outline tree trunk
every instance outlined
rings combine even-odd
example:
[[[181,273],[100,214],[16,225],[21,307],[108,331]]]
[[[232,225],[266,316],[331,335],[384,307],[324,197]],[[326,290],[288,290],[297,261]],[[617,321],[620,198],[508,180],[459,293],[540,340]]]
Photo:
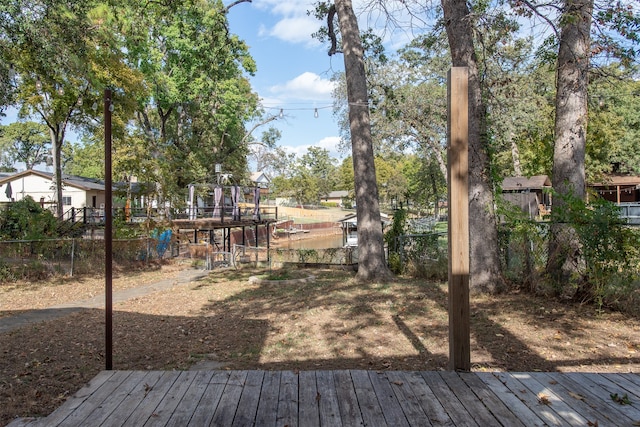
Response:
[[[52,147],[53,169],[54,199],[56,203],[56,215],[60,220],[64,213],[62,190],[62,169],[61,154],[64,135],[60,130],[58,125],[54,128],[49,126]]]
[[[586,194],[585,171],[585,150],[587,126],[587,92],[590,51],[590,32],[593,0],[566,0],[561,20],[564,24],[561,31],[557,68],[557,79],[555,139],[552,177],[553,187],[559,195],[572,195],[584,199]],[[581,259],[579,242],[574,230],[567,224],[552,224],[549,245],[549,254],[547,270],[553,281],[565,287],[571,277],[576,271]],[[553,211],[562,211],[564,204],[562,197],[556,197],[554,201]]]
[[[508,138],[511,149],[514,171],[515,176],[522,176],[522,170],[521,166],[519,150],[517,145],[515,141],[513,131],[509,130]]]
[[[487,140],[484,107],[481,95],[481,90],[471,24],[471,16],[465,0],[442,0],[446,29],[450,47],[453,65],[468,67],[469,73],[469,216],[470,242],[470,287],[472,292],[495,292],[500,290],[503,284],[499,256],[497,225],[494,209],[494,199],[490,180],[489,161],[486,149]]]
[[[347,87],[347,94],[349,106],[349,115],[354,173],[358,236],[358,267],[357,280],[362,281],[381,280],[391,275],[386,263],[377,184],[376,179],[368,103],[368,95],[363,57],[363,50],[358,27],[351,0],[335,0],[335,6],[341,30]]]

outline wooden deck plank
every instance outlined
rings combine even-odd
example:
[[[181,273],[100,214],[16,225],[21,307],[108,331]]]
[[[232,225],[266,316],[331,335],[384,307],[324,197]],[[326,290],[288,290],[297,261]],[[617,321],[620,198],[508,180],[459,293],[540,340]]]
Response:
[[[583,374],[567,373],[566,375],[571,379],[582,384],[586,387],[615,410],[620,412],[630,419],[640,420],[640,410],[631,405],[621,405],[613,401],[611,394],[620,393],[622,389],[614,383],[599,374]]]
[[[607,374],[602,374],[588,373],[583,376],[588,381],[592,381],[607,391],[602,393],[603,397],[609,398],[613,400],[613,395],[616,394],[620,397],[624,397],[626,393],[629,399],[629,404],[618,404],[617,407],[622,408],[632,414],[635,419],[640,420],[640,398],[635,398],[633,395],[629,396],[627,392],[628,392],[623,385],[619,384]]]
[[[221,399],[223,391],[230,376],[230,372],[224,371],[220,372],[215,372],[206,388],[202,397],[198,403],[189,423],[195,426],[206,426],[210,425],[211,421]]]
[[[100,405],[114,393],[133,372],[131,371],[116,371],[110,378],[97,389],[75,410],[61,421],[59,423],[51,424],[49,425],[68,426],[74,426],[81,425],[92,410]],[[50,424],[48,420],[46,424]]]
[[[117,409],[117,417],[123,420],[124,412],[118,408],[130,395],[139,384],[146,377],[147,373],[142,371],[134,371],[98,406],[86,417],[91,420],[90,424],[95,425],[100,425],[108,419],[109,419],[111,414]],[[67,423],[67,420],[59,425],[61,426],[68,425],[76,425],[76,422]],[[116,418],[115,416],[110,418]]]
[[[167,424],[182,399],[196,377],[198,372],[196,371],[181,371],[175,381],[175,386],[170,388],[159,403],[151,418],[145,423],[145,426],[159,425],[163,425]]]
[[[640,402],[640,387],[623,375],[617,374],[600,374],[602,375],[611,381],[614,382],[625,389],[625,391],[629,393],[629,397],[631,398],[632,404],[634,403]]]
[[[568,425],[550,406],[541,404],[536,394],[530,390],[517,378],[512,373],[496,372],[494,374],[496,378],[510,390],[531,410],[547,424],[551,426],[561,426]]]
[[[191,383],[182,400],[172,415],[167,424],[167,427],[183,427],[189,423],[208,386],[214,374],[214,371],[197,371],[196,377],[194,379]]]
[[[264,375],[264,371],[249,371],[241,394],[236,413],[232,425],[237,427],[252,426],[254,425],[256,415],[261,392]]]
[[[120,427],[126,419],[133,413],[148,391],[151,388],[155,385],[162,375],[162,371],[149,371],[146,374],[131,391],[123,402],[116,409],[118,416],[110,417],[105,420],[100,427]]]
[[[453,422],[431,389],[426,383],[424,379],[419,372],[403,372],[402,376],[410,387],[422,409],[425,413],[433,426],[440,426],[449,427],[454,425]]]
[[[466,409],[455,394],[443,380],[443,378],[436,372],[420,372],[423,378],[451,419],[455,426],[459,426],[474,427],[479,426],[471,415]]]
[[[134,413],[123,422],[122,426],[131,426],[138,427],[144,425],[150,417],[152,417],[158,405],[169,391],[180,374],[176,371],[168,371],[163,373],[155,385],[148,390],[142,398]]]
[[[567,423],[571,425],[588,425],[588,420],[579,414],[558,396],[552,389],[552,384],[548,384],[538,373],[514,373],[513,375],[517,378],[535,395],[539,398],[539,404],[544,404],[552,409]]]
[[[406,417],[393,389],[392,388],[386,375],[384,372],[369,371],[369,377],[386,421],[389,426],[405,426],[410,427]]]
[[[484,407],[503,425],[514,427],[525,427],[525,424],[520,421],[517,417],[495,394],[485,383],[481,381],[475,373],[459,373],[458,375],[461,379],[477,397]]]
[[[72,412],[83,404],[87,398],[91,396],[95,391],[101,387],[112,378],[116,371],[102,371],[69,398],[59,407],[47,417],[38,419],[28,420],[30,426],[55,426],[57,425]]]
[[[533,411],[511,390],[496,377],[493,373],[486,372],[484,373],[477,373],[478,378],[486,384],[515,415],[522,423],[529,427],[540,427],[548,425]]]
[[[346,427],[357,427],[364,426],[364,423],[357,398],[350,371],[346,370],[333,371],[333,377],[335,386],[336,396],[339,405],[340,417],[342,425]]]
[[[623,374],[618,374],[637,385],[639,388],[640,386],[640,374],[634,373],[627,373]]]
[[[609,420],[607,416],[591,406],[587,400],[587,396],[581,394],[567,382],[559,381],[547,373],[538,373],[538,381],[544,380],[546,384],[550,384],[555,394],[559,396],[565,403],[590,422],[588,425],[598,425],[601,427],[608,425],[616,425],[610,423],[615,420]]]
[[[298,425],[298,375],[291,371],[282,371],[281,376],[278,402],[277,421],[276,419],[277,425],[293,427]]]
[[[615,407],[615,403],[609,399],[602,399],[602,396],[595,394],[591,388],[585,386],[579,382],[575,381],[566,375],[552,372],[546,374],[560,384],[568,391],[576,395],[571,398],[583,398],[585,403],[598,414],[597,419],[602,420],[597,423],[602,427],[608,423],[623,422],[630,423],[634,421],[621,412]]]
[[[258,410],[256,416],[256,426],[276,426],[277,413],[278,409],[278,401],[280,385],[281,373],[280,371],[267,371],[264,376],[260,402],[259,401]]]
[[[410,385],[405,380],[401,372],[395,371],[388,371],[386,374],[389,384],[395,395],[395,398],[400,405],[409,425],[415,425],[430,426],[432,425],[422,408]]]
[[[591,425],[608,426],[633,425],[640,420],[638,377],[634,374],[546,373],[478,373],[341,370],[337,371],[176,371],[172,372],[112,371],[101,373],[47,418],[14,420],[13,425],[117,426],[136,425],[204,426],[209,425],[289,427],[350,426],[492,426]],[[631,404],[622,405],[611,400],[611,393],[628,394]],[[537,396],[542,393],[549,404],[543,404]]]
[[[482,426],[499,425],[499,423],[495,416],[489,411],[482,400],[478,399],[474,392],[461,378],[459,373],[455,372],[440,372],[439,374],[444,380],[468,412],[473,415],[473,418],[475,422]]]
[[[366,426],[371,427],[381,426],[387,427],[384,416],[374,389],[367,371],[361,370],[351,370],[351,376],[355,392],[363,420]]]
[[[222,396],[213,416],[212,425],[217,426],[228,426],[232,425],[248,373],[247,371],[232,371],[230,376],[224,388]]]
[[[299,371],[299,408],[298,417],[300,426],[318,427],[321,425],[320,420],[319,401],[321,396],[318,392],[318,388],[316,378],[316,371]]]

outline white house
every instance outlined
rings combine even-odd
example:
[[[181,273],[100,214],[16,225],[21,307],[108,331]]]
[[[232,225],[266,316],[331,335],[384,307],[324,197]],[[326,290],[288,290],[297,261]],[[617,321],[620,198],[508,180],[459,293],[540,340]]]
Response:
[[[261,171],[257,171],[259,172],[255,172],[251,173],[250,178],[251,182],[255,183],[258,186],[263,188],[268,186],[270,182],[270,180],[268,176],[263,172]]]
[[[342,207],[343,205],[344,199],[348,197],[349,196],[349,192],[345,190],[340,190],[336,191],[331,191],[322,199],[326,202],[332,203],[336,203],[338,207]]]
[[[0,204],[22,200],[27,196],[47,207],[53,207],[55,203],[55,190],[52,173],[33,170],[27,170],[7,176],[0,177]],[[63,210],[66,211],[72,208],[80,209],[85,207],[98,208],[104,207],[105,199],[105,183],[99,180],[74,176],[63,175]]]

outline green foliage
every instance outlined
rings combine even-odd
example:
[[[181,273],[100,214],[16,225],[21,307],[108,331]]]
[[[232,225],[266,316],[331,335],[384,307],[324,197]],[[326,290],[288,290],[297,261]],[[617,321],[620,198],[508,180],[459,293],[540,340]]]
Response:
[[[303,263],[310,262],[317,262],[318,258],[319,255],[317,250],[313,249],[297,249],[296,252],[298,256],[299,262]]]
[[[35,200],[28,196],[22,200],[9,204],[0,214],[0,239],[5,240],[38,240],[57,237],[57,220],[51,212],[42,208]]]
[[[498,231],[499,243],[503,273],[508,282],[516,288],[524,288],[534,293],[540,289],[540,272],[545,268],[547,249],[546,243],[548,228],[548,223],[541,223],[531,220],[528,215],[519,207],[507,202],[502,198],[497,198],[498,206],[497,212],[502,221]]]
[[[329,151],[319,147],[308,147],[307,152],[299,159],[292,164],[287,176],[277,176],[271,181],[274,188],[273,193],[281,197],[292,197],[300,204],[317,204],[335,188],[337,182],[335,160],[329,156]]]
[[[2,162],[5,166],[10,166],[15,162],[21,162],[25,164],[26,169],[32,169],[37,165],[45,162],[50,150],[50,141],[47,126],[29,121],[27,122],[16,122],[12,123],[7,126],[0,126],[0,150]]]
[[[385,233],[384,238],[385,243],[387,244],[389,249],[389,253],[398,253],[401,249],[400,247],[399,236],[406,234],[407,212],[403,209],[399,209],[394,212],[393,217],[393,221],[390,229]]]
[[[396,252],[392,252],[394,253],[389,253],[388,260],[388,264],[390,269],[394,274],[398,275],[403,273],[404,268],[402,260],[400,254]]]
[[[639,276],[640,272],[638,262],[640,258],[640,231],[627,225],[619,216],[619,208],[614,204],[603,199],[597,199],[588,205],[581,199],[570,194],[562,197],[564,203],[562,209],[554,209],[552,216],[552,221],[567,223],[575,230],[579,239],[583,261],[580,276],[577,281],[578,289],[577,296],[585,300],[594,302],[601,307],[610,303],[609,297],[617,288],[630,286]]]

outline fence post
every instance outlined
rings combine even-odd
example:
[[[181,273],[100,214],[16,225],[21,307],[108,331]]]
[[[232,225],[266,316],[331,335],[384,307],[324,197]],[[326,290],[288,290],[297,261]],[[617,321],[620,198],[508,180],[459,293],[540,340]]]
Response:
[[[74,269],[74,263],[75,245],[75,238],[72,238],[71,257],[71,263],[70,272],[70,276],[73,277]]]

